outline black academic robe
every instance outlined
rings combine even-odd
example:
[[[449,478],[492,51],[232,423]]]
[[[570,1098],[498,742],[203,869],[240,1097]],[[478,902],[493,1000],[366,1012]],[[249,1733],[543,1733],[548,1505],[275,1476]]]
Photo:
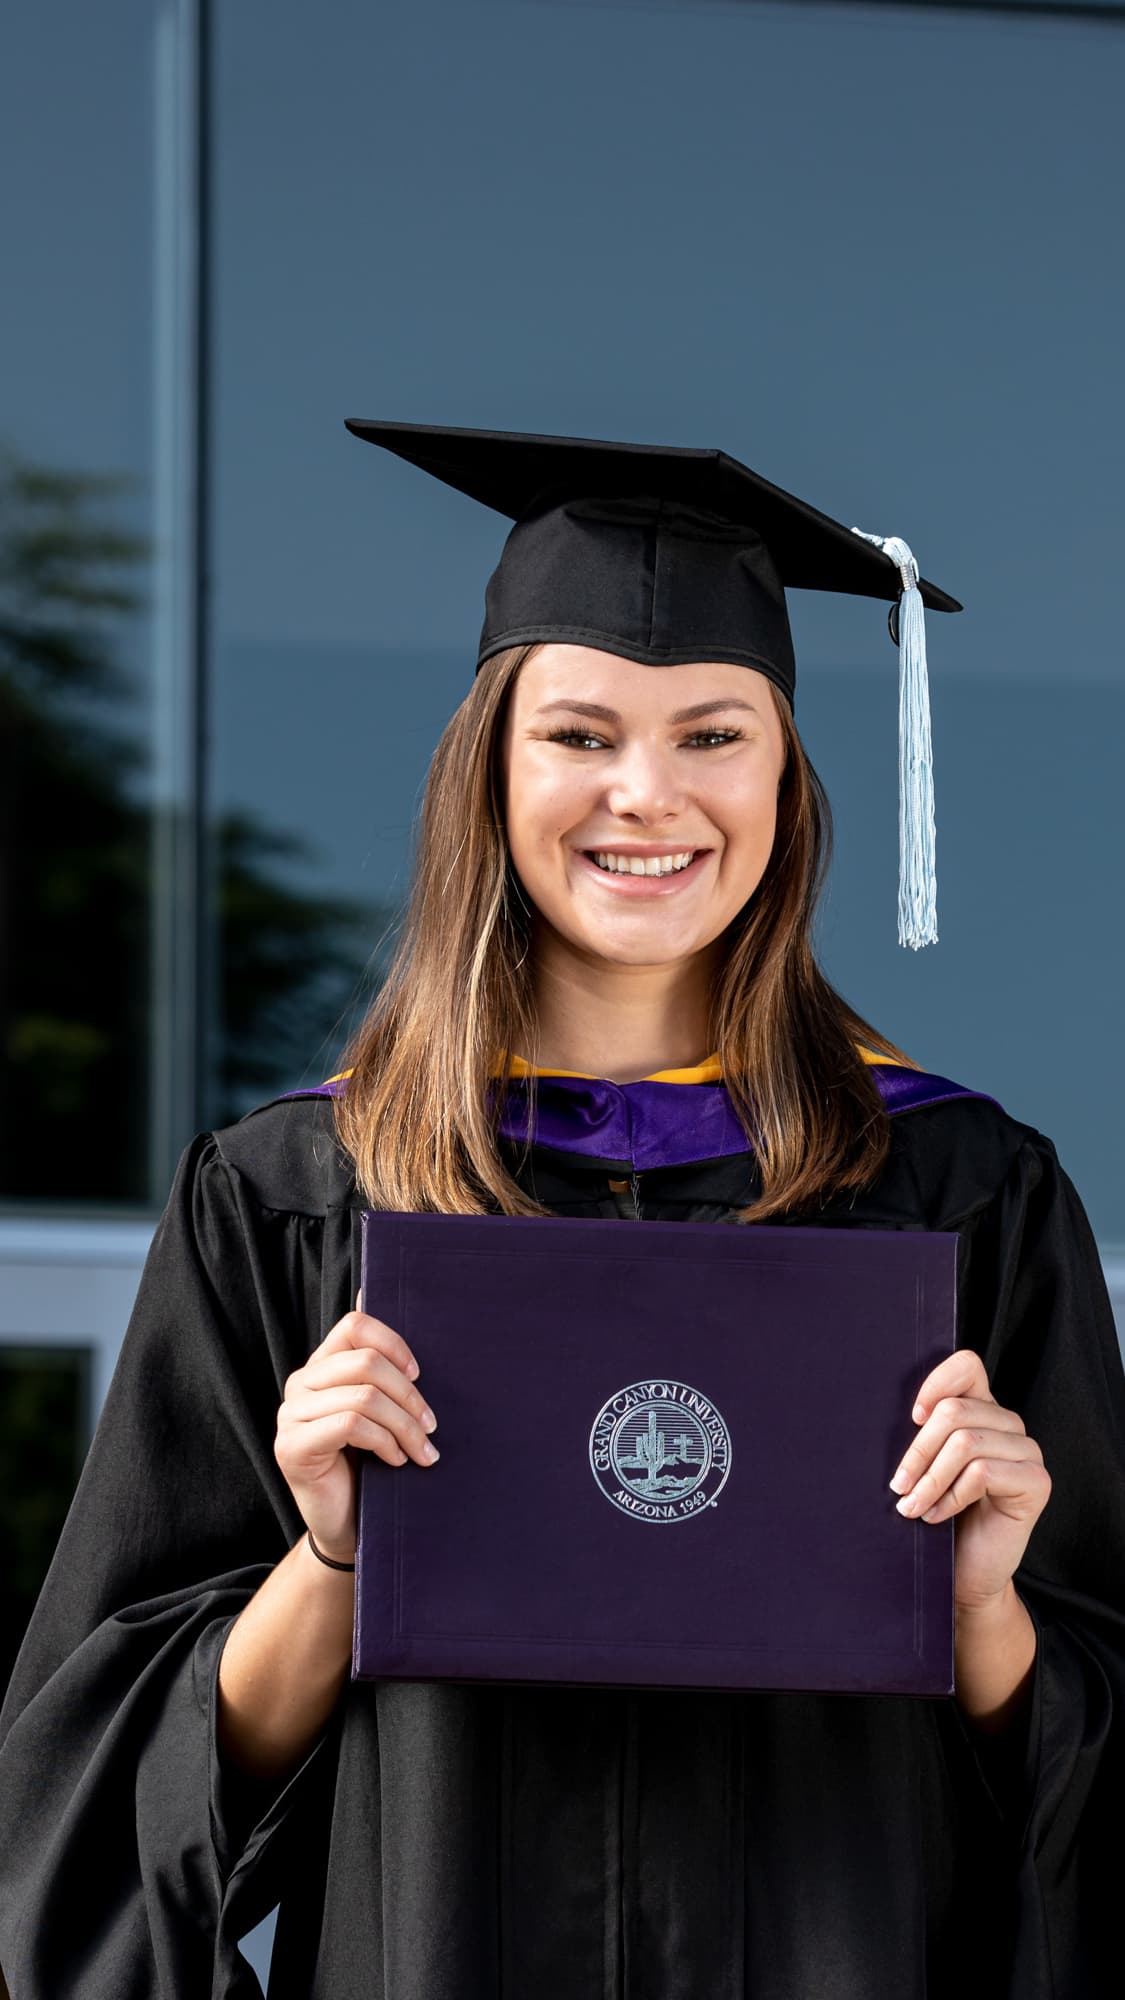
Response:
[[[358,1200],[323,1098],[279,1102],[188,1147],[157,1231],[108,1401],[0,1719],[0,1957],[16,2000],[224,2000],[258,1991],[236,1940],[280,1902],[270,2000],[924,2000],[1098,2000],[1122,1990],[1118,1927],[1125,1814],[1125,1381],[1105,1286],[1086,1216],[1049,1140],[983,1098],[934,1103],[893,1117],[891,1160],[873,1191],[794,1220],[820,1225],[960,1231],[959,1341],[982,1353],[996,1400],[1021,1412],[1055,1482],[1015,1580],[1039,1635],[1030,1703],[1000,1746],[980,1739],[954,1699],[386,1682],[348,1685],[321,1741],[280,1792],[256,1789],[219,1766],[214,1727],[216,1665],[230,1624],[303,1527],[271,1451],[284,1381],[356,1297]],[[755,1191],[754,1160],[745,1153],[640,1175],[641,1218],[720,1221]],[[535,1147],[520,1170],[525,1185],[560,1215],[621,1214],[608,1180],[629,1165]]]

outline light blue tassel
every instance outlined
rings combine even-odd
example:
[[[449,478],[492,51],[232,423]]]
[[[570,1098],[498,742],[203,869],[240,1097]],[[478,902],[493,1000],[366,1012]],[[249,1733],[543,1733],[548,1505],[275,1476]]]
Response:
[[[936,906],[936,842],[930,709],[923,602],[918,587],[919,569],[908,544],[896,537],[884,538],[853,527],[853,531],[883,551],[898,566],[903,586],[897,609],[900,664],[899,705],[899,806],[900,862],[898,910],[898,942],[915,950],[937,941]]]

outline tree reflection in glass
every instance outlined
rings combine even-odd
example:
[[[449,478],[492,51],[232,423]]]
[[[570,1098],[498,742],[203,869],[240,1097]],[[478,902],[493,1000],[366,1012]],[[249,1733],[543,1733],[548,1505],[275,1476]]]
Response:
[[[3,448],[0,470],[0,1199],[146,1204],[151,1196],[147,1161],[152,853],[145,673],[127,666],[144,615],[149,543],[115,524],[115,507],[131,482],[122,474],[41,467]],[[216,1124],[305,1077],[323,1049],[329,1062],[343,1039],[346,1013],[360,1003],[371,939],[386,927],[388,910],[308,893],[287,876],[290,865],[315,859],[306,844],[249,814],[229,812],[211,827],[213,933],[218,999],[216,1098],[205,1117]]]

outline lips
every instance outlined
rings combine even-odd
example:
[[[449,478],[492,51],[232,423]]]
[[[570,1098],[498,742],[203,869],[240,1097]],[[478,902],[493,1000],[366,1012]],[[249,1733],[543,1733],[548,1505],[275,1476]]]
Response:
[[[662,874],[646,875],[608,871],[600,868],[589,852],[580,851],[580,859],[583,869],[602,884],[608,892],[622,895],[661,896],[675,893],[682,887],[698,877],[713,850],[702,848],[697,850],[691,862],[683,869]],[[601,851],[618,853],[622,850],[606,849]],[[684,852],[683,847],[665,852]]]

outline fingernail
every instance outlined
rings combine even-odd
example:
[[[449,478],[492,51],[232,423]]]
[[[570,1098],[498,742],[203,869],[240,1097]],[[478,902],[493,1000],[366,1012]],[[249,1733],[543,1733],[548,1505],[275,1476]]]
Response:
[[[910,1484],[909,1475],[901,1464],[889,1482],[889,1486],[897,1493],[903,1493]]]
[[[914,1407],[912,1412],[912,1416],[915,1421],[919,1421],[923,1420],[926,1414],[926,1409],[923,1403],[917,1402]]]
[[[419,1365],[413,1358],[408,1365],[407,1371],[408,1375],[412,1379],[416,1379],[420,1372]]]
[[[917,1494],[907,1494],[896,1503],[897,1511],[905,1515],[911,1514],[916,1510],[919,1503]]]
[[[428,1431],[433,1431],[436,1427],[436,1419],[432,1411],[427,1408],[422,1412],[421,1421],[424,1428]]]
[[[441,1455],[436,1447],[427,1440],[423,1448],[423,1457],[427,1462],[431,1462],[437,1459]]]

